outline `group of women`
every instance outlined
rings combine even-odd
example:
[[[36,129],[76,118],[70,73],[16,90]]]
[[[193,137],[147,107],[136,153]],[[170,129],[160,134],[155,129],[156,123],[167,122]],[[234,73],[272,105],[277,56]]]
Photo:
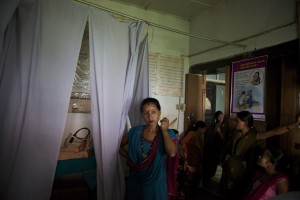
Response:
[[[216,122],[211,135],[204,144],[204,134],[206,126],[204,122],[200,122],[196,123],[194,129],[189,132],[180,142],[180,151],[177,152],[178,147],[175,131],[169,128],[169,120],[165,118],[160,119],[161,113],[161,108],[158,100],[154,98],[145,98],[141,104],[140,109],[146,124],[131,128],[128,133],[125,133],[122,139],[120,147],[120,154],[126,158],[130,170],[126,185],[126,195],[125,199],[132,200],[164,200],[176,198],[176,194],[170,192],[175,183],[174,174],[175,166],[166,165],[168,158],[176,158],[179,152],[184,161],[184,168],[191,173],[188,180],[193,184],[197,184],[201,177],[201,173],[208,175],[202,179],[207,182],[214,174],[217,166],[222,160],[222,166],[223,170],[220,185],[220,191],[225,199],[265,199],[288,190],[288,178],[279,172],[277,168],[280,159],[283,155],[280,151],[271,149],[266,151],[254,162],[256,154],[256,150],[262,140],[276,135],[280,135],[285,133],[296,127],[300,124],[300,115],[294,123],[264,132],[257,132],[253,126],[253,117],[250,112],[244,111],[237,113],[235,131],[229,139],[223,150],[214,153],[213,148],[220,147],[224,139],[224,134],[222,130],[222,116]],[[203,154],[203,150],[213,152],[215,159],[211,159],[208,153]],[[212,168],[208,168],[202,167],[199,161],[205,163],[209,163]],[[256,172],[255,164],[261,167],[262,171]],[[190,152],[194,152],[190,156]],[[251,180],[254,176],[255,180]],[[176,182],[180,182],[179,178]],[[125,147],[127,144],[128,150]]]
[[[220,184],[220,190],[222,191],[224,196],[230,199],[241,199],[247,190],[251,182],[256,171],[257,162],[257,158],[261,149],[261,141],[270,137],[283,134],[288,132],[292,129],[296,128],[300,123],[300,116],[298,116],[297,120],[293,123],[286,126],[279,127],[268,131],[262,132],[258,132],[253,126],[254,119],[251,113],[247,111],[242,111],[237,114],[235,128],[234,132],[229,141],[226,145],[224,159],[222,166],[223,169]],[[275,186],[275,194],[281,192]],[[268,154],[271,161],[271,156],[276,156],[274,155]],[[261,165],[258,160],[258,166],[265,167]],[[278,163],[274,162],[272,163],[275,165]],[[265,182],[261,178],[260,181]]]

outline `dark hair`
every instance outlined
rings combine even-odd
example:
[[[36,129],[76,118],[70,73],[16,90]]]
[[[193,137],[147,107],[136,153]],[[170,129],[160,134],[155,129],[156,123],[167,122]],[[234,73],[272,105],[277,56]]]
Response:
[[[253,128],[253,124],[254,120],[252,114],[248,111],[240,111],[242,112],[238,112],[237,115],[237,116],[241,121],[246,122],[247,122],[247,126],[250,128]]]
[[[145,98],[142,102],[140,106],[140,111],[143,112],[143,108],[145,104],[152,103],[157,107],[160,112],[161,108],[160,104],[158,100],[154,98],[152,98],[148,97],[150,98]]]
[[[190,128],[194,131],[195,131],[200,128],[206,128],[206,123],[203,121],[197,121],[196,123],[192,124],[192,128]]]
[[[277,149],[268,149],[269,153],[270,152],[269,156],[270,160],[271,163],[276,165],[277,163],[278,165],[278,161],[282,158],[284,154],[281,150]]]
[[[283,172],[287,173],[287,171],[289,167],[289,163],[287,157],[285,157],[283,152],[280,150],[275,148],[266,149],[269,151],[268,157],[269,155],[270,161],[271,163],[276,165],[275,168],[276,171]]]
[[[223,115],[223,112],[221,111],[216,111],[214,115],[214,117],[217,123],[218,121],[218,119],[217,118],[221,115]]]

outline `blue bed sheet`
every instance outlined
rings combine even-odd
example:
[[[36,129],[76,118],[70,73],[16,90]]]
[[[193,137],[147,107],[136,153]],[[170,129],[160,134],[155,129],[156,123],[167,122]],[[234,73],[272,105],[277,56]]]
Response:
[[[84,174],[85,180],[91,190],[95,188],[97,184],[96,167],[96,163],[95,156],[90,156],[92,157],[86,158],[71,159],[65,160],[59,160],[57,163],[56,171],[55,173],[55,177],[58,177],[70,174],[78,173],[82,173]]]

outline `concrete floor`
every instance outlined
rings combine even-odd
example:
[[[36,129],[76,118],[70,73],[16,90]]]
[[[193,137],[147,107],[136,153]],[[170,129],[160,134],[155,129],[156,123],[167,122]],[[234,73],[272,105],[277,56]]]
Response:
[[[54,183],[51,198],[51,200],[96,200],[96,191],[90,191],[84,180],[83,176],[77,175],[64,176],[66,177],[60,179],[56,179]],[[222,172],[222,168],[218,167],[216,174],[212,179],[209,185],[205,188],[200,186],[194,191],[190,194],[188,200],[222,200],[218,194],[218,187]]]
[[[219,194],[218,193],[218,188],[222,172],[222,170],[221,166],[218,166],[216,174],[211,180],[211,181],[207,187],[203,187],[199,186],[195,192],[192,193],[189,199],[190,200],[221,200],[221,198]]]

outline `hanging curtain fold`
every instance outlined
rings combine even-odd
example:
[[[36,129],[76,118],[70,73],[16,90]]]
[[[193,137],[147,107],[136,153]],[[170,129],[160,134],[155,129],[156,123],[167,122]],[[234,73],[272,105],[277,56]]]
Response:
[[[106,13],[91,9],[89,22],[90,28],[90,55],[91,77],[91,105],[93,136],[95,143],[95,151],[97,160],[98,184],[97,191],[98,199],[124,199],[124,179],[118,153],[120,139],[123,134],[126,118],[131,101],[135,80],[136,72],[142,66],[137,66],[138,53],[140,42],[140,34],[143,26],[141,22],[124,23],[116,20]]]
[[[140,78],[144,72],[148,74],[148,65],[146,65],[148,62],[148,56],[144,57],[143,55],[148,54],[148,47],[147,45],[148,39],[147,35],[141,42],[142,32],[145,24],[142,22],[132,22],[129,27],[129,46],[130,50],[129,61],[126,72],[126,77],[123,94],[123,109],[120,123],[119,132],[119,142],[117,147],[118,149],[123,135],[126,130],[125,129],[129,111],[133,107],[131,107],[133,99],[137,99],[134,95],[138,86],[137,84],[141,82]],[[122,162],[120,156],[118,162],[118,167],[119,173],[118,175],[119,181],[116,182],[116,187],[121,189],[120,193],[124,196],[125,192],[125,187],[124,178],[125,176],[123,172]],[[136,114],[137,116],[141,115],[139,110]],[[145,90],[147,92],[147,86]]]
[[[4,48],[3,45],[4,40],[4,36],[5,30],[17,7],[20,1],[21,0],[1,0],[0,5],[0,55],[1,55]],[[1,72],[0,74],[1,76]]]
[[[140,46],[140,48],[137,63],[138,66],[142,66],[139,68],[137,68],[137,72],[136,72],[134,88],[132,96],[133,98],[131,102],[131,105],[128,114],[130,123],[133,127],[138,125],[144,123],[144,121],[140,111],[140,105],[143,99],[147,97],[149,97],[149,72],[148,51],[148,37],[149,36],[145,37]]]
[[[1,95],[0,102],[0,130],[1,134],[0,147],[0,199],[37,200],[49,199],[51,192],[60,144],[65,124],[72,85],[83,33],[88,13],[88,8],[83,7],[66,0],[50,0],[24,1],[20,2],[15,14],[15,21],[11,20],[13,28],[8,34],[6,38],[10,38],[9,44],[5,46],[5,54],[1,54],[1,65],[2,72],[0,90]]]

